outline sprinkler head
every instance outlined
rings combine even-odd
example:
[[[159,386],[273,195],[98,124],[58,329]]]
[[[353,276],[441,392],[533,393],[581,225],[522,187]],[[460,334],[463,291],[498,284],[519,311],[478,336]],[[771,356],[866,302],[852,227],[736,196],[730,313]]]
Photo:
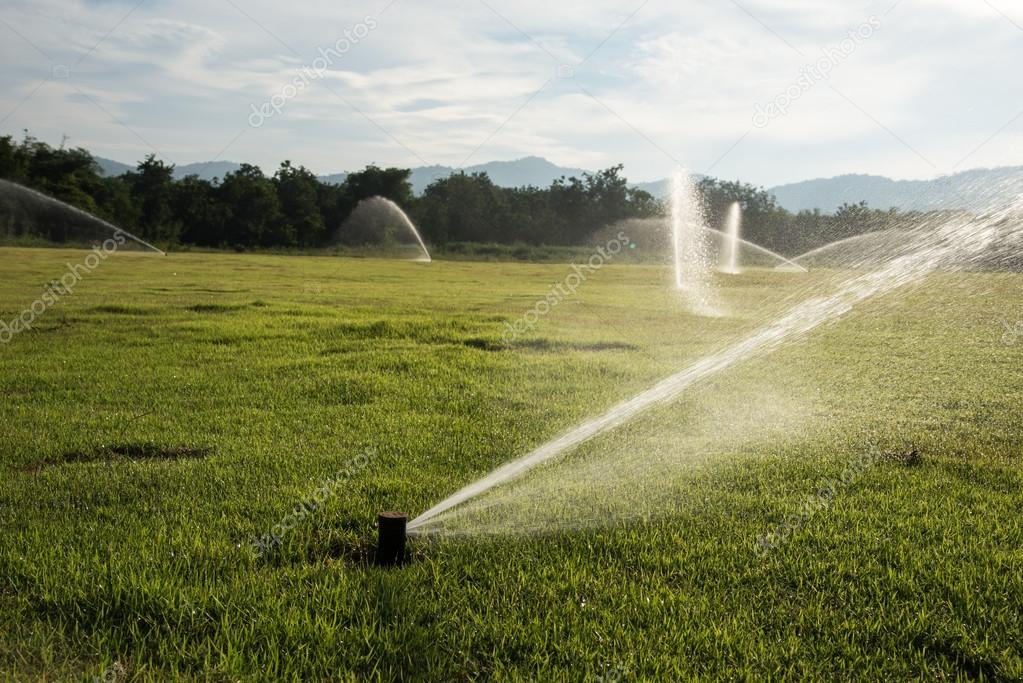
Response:
[[[375,562],[376,566],[387,567],[396,566],[404,563],[405,558],[406,532],[408,517],[405,513],[397,512],[381,512],[378,516],[378,544]]]

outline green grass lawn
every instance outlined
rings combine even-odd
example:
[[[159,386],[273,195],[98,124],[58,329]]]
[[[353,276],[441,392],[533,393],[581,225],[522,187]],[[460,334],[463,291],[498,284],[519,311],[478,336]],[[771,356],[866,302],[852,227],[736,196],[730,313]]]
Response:
[[[1004,339],[1005,326],[1023,318],[1023,275],[983,273],[934,275],[920,286],[869,303],[770,355],[711,378],[680,398],[492,495],[453,522],[454,534],[412,541],[413,562],[394,571],[370,567],[377,511],[396,508],[416,515],[469,482],[754,329],[810,292],[826,291],[834,274],[760,271],[720,279],[722,317],[702,318],[685,313],[658,266],[612,264],[599,271],[521,337],[506,344],[501,333],[571,272],[569,264],[438,262],[427,264],[321,257],[205,254],[114,255],[0,350],[0,680],[650,680],[799,678],[889,680],[1023,680],[1023,340]],[[81,251],[0,249],[0,319],[9,322],[86,255]],[[326,485],[329,495],[260,556],[251,545]],[[919,463],[899,457],[915,446]]]

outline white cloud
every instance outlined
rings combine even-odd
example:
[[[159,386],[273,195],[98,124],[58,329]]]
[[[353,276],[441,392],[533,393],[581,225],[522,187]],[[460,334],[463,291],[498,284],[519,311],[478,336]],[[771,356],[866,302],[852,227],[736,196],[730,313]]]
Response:
[[[224,158],[254,162],[271,171],[285,157],[324,173],[355,168],[371,161],[384,164],[458,163],[483,143],[471,162],[536,154],[566,165],[594,167],[623,162],[631,178],[645,181],[667,174],[676,158],[701,171],[716,163],[713,173],[767,184],[851,171],[922,177],[937,172],[896,138],[901,138],[945,172],[1023,109],[1018,65],[1023,57],[1019,9],[1006,0],[991,0],[1001,13],[975,0],[915,0],[891,1],[745,0],[741,3],[657,3],[442,0],[426,5],[400,0],[381,14],[388,1],[338,3],[321,0],[283,5],[263,0],[233,6],[226,2],[135,3],[103,0],[17,0],[6,7],[4,19],[22,37],[1,24],[0,116],[3,134],[27,128],[43,139],[59,140],[62,133],[99,154],[132,162],[150,151],[141,137],[179,164],[209,159],[245,129]],[[755,106],[784,91],[806,66],[873,14],[884,26],[793,105],[789,113],[760,130],[750,125]],[[377,25],[261,129],[246,129],[251,106],[263,103],[367,16]],[[970,158],[970,165],[1018,164],[1023,118]],[[575,65],[592,54],[571,79],[555,78],[560,64]],[[68,79],[54,78],[54,65],[70,67]],[[353,103],[370,121],[338,98]]]

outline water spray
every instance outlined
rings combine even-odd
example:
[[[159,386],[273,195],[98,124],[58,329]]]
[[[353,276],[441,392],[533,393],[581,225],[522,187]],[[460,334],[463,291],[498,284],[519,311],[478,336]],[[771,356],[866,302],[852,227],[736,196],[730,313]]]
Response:
[[[742,218],[742,210],[739,202],[735,202],[730,205],[725,224],[726,242],[722,253],[721,272],[728,274],[739,274],[738,257]]]
[[[691,309],[701,315],[714,315],[716,310],[712,289],[711,264],[703,234],[706,224],[703,202],[691,175],[680,167],[671,178],[670,211],[668,223],[673,252],[675,288],[683,295]]]
[[[41,205],[57,207],[70,214],[76,216],[110,231],[111,236],[116,235],[122,235],[133,240],[145,248],[166,257],[166,252],[135,235],[107,221],[77,207],[49,196],[31,188],[9,181],[0,179],[0,195],[20,196],[31,200]]]
[[[355,225],[363,224],[362,230],[378,230],[382,231],[380,237],[386,241],[391,238],[404,246],[411,241],[419,255],[413,260],[427,263],[431,262],[431,257],[421,234],[407,214],[392,200],[379,195],[361,200],[345,221],[343,230]]]
[[[796,259],[789,259],[776,252],[770,250],[740,237],[737,237],[736,241],[738,245],[755,253],[768,257],[773,260],[779,262],[774,269],[792,272],[806,273],[810,271],[805,267],[796,262]],[[725,232],[712,227],[704,226],[704,231],[721,240],[728,240],[732,238]]]
[[[629,421],[652,407],[674,399],[694,383],[721,372],[741,362],[766,355],[792,339],[805,335],[821,325],[844,316],[859,303],[920,281],[939,268],[961,268],[975,261],[1001,237],[1021,233],[1017,223],[1008,223],[1009,219],[1023,209],[1023,195],[1001,211],[978,217],[962,215],[951,217],[931,216],[912,232],[913,239],[888,253],[889,260],[880,268],[848,278],[831,294],[813,297],[792,307],[789,311],[731,346],[702,358],[687,368],[662,380],[650,388],[616,405],[602,415],[587,421],[519,458],[507,462],[484,477],[460,489],[413,520],[407,527],[412,534],[425,534],[442,529],[446,513],[493,488],[517,479],[536,467],[561,455],[589,440]]]

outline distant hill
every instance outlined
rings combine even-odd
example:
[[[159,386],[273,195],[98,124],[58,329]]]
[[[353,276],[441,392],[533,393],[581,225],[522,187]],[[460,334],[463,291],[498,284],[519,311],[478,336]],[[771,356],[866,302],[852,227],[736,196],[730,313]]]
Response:
[[[1004,167],[992,169],[977,169],[929,180],[898,181],[883,176],[854,174],[803,181],[771,188],[767,191],[775,196],[780,206],[792,212],[819,209],[825,213],[831,213],[846,203],[856,204],[864,200],[870,207],[879,209],[922,210],[968,208],[974,205],[985,189],[1014,187],[1023,192],[1023,167]],[[669,180],[635,184],[658,198],[666,198],[669,192]]]
[[[225,161],[215,161],[213,162],[201,162],[183,165],[175,167],[174,178],[180,179],[190,175],[198,175],[201,179],[210,180],[217,178],[222,178],[228,173],[236,170],[241,167],[240,163]],[[102,175],[107,176],[117,176],[129,171],[134,171],[136,166],[100,157],[94,157],[100,168]]]
[[[632,184],[635,188],[646,191],[656,198],[661,199],[666,198],[670,192],[670,179]]]
[[[468,174],[485,172],[496,185],[504,187],[516,187],[527,186],[548,187],[555,180],[561,177],[581,176],[586,172],[582,169],[558,166],[540,157],[531,156],[512,161],[498,161],[466,167],[462,169],[439,165],[413,168],[410,178],[410,182],[416,195],[422,193],[428,185],[437,179],[447,177],[461,170]],[[319,177],[324,183],[342,183],[348,174],[339,173]]]
[[[513,161],[497,161],[465,168],[468,173],[486,172],[496,185],[507,187],[517,187],[530,185],[540,187],[547,187],[555,180],[563,176],[568,177],[574,176],[581,177],[585,170],[576,168],[560,167],[540,157],[531,156]]]
[[[586,171],[577,168],[561,167],[539,157],[532,156],[512,161],[496,161],[462,168],[467,173],[486,172],[496,185],[507,187],[517,187],[527,185],[546,187],[559,177],[580,176]],[[186,164],[175,168],[175,178],[182,178],[193,173],[206,180],[221,177],[241,167],[239,163],[226,161]],[[457,171],[455,167],[437,166],[413,168],[410,179],[414,192],[419,194],[436,179],[446,177]],[[95,157],[104,175],[115,176],[134,169],[134,166],[99,157]],[[337,184],[343,183],[348,174],[342,172],[318,177],[323,183]]]
[[[922,210],[964,208],[971,206],[978,194],[992,188],[1023,185],[1023,167],[1004,167],[992,169],[976,169],[930,180],[898,181],[881,176],[865,175],[845,175],[832,178],[811,180],[770,188],[780,205],[793,212],[818,208],[830,213],[845,203],[855,204],[864,201],[873,208],[883,209]]]
[[[637,183],[631,184],[636,188],[647,192],[658,199],[665,199],[670,195],[671,179],[664,179],[662,180]],[[693,181],[698,182],[708,177],[702,174],[691,174]]]
[[[215,178],[223,178],[226,174],[238,170],[242,164],[229,161],[215,161],[211,162],[202,162],[177,166],[174,173],[175,177],[180,179],[190,175],[198,175],[201,179],[208,180]]]
[[[118,176],[128,171],[132,170],[136,167],[116,161],[99,157],[93,157],[99,167],[101,175],[108,176]]]
[[[1023,166],[972,170],[931,180],[913,181],[899,181],[877,175],[848,175],[810,180],[778,186],[767,190],[777,198],[779,205],[793,212],[818,208],[824,212],[832,212],[844,204],[866,201],[869,206],[881,209],[924,210],[968,207],[981,190],[1011,184],[1023,187]],[[486,172],[497,186],[509,187],[532,186],[546,187],[560,177],[582,177],[584,169],[559,166],[541,157],[531,156],[511,161],[496,161],[462,168],[467,173]],[[186,164],[175,168],[176,179],[195,173],[204,179],[221,178],[240,167],[239,163],[227,161]],[[410,178],[414,193],[420,194],[436,179],[446,177],[457,171],[454,167],[436,165],[413,168]],[[104,175],[119,175],[135,167],[97,156],[97,161]],[[665,198],[669,192],[669,179],[634,184],[658,198]],[[349,175],[343,172],[318,177],[324,182],[338,185]]]

